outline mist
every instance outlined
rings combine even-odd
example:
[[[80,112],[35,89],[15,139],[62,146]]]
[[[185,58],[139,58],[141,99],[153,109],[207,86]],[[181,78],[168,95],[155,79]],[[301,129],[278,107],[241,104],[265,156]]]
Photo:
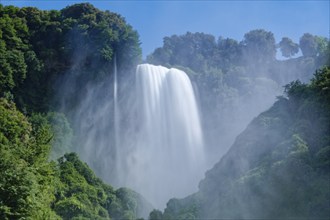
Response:
[[[59,94],[62,111],[68,115],[75,134],[75,150],[92,168],[98,176],[115,187],[129,187],[142,195],[157,209],[164,209],[171,198],[182,198],[198,191],[199,182],[204,178],[204,173],[213,167],[228,151],[237,137],[255,117],[271,107],[284,90],[284,86],[295,78],[305,82],[312,77],[314,62],[304,62],[310,58],[295,58],[290,61],[276,61],[270,62],[257,52],[256,48],[242,49],[234,56],[230,67],[224,67],[223,56],[218,57],[221,66],[216,69],[200,69],[203,65],[196,65],[188,56],[196,57],[198,52],[187,54],[187,49],[185,45],[176,47],[172,51],[181,56],[174,59],[170,63],[156,52],[145,61],[155,65],[142,64],[128,71],[122,68],[117,69],[117,62],[120,62],[120,56],[113,60],[106,71],[110,73],[103,78],[86,84],[79,95],[75,98],[76,106],[73,111],[65,105],[72,102],[67,100],[65,93],[70,93],[70,89],[76,92],[81,82],[78,82],[80,77],[79,68],[74,68],[59,81]],[[82,53],[78,52],[73,67],[80,66]],[[204,66],[209,65],[207,53],[203,57]],[[214,48],[218,48],[217,41],[207,36],[212,42]],[[278,71],[280,74],[273,73],[280,69],[285,65],[285,71]],[[275,56],[276,48],[271,49]],[[204,43],[202,38],[199,43]]]

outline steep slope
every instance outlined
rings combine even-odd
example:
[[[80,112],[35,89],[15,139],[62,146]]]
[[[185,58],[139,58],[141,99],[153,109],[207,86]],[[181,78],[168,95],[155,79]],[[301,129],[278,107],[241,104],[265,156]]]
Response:
[[[129,189],[121,188],[116,190],[99,179],[87,165],[81,161],[75,153],[66,154],[58,160],[58,164],[53,161],[49,162],[50,145],[54,133],[58,132],[58,127],[51,126],[47,120],[47,115],[35,114],[29,117],[23,115],[16,107],[14,103],[3,98],[0,98],[0,166],[1,173],[0,184],[0,219],[94,219],[134,219],[147,216],[147,211],[152,209],[151,205],[139,194]]]
[[[145,216],[147,215],[146,211],[151,209],[151,207],[145,200],[145,199],[135,192],[126,188],[122,188],[115,190],[110,186],[103,183],[100,179],[96,177],[92,170],[86,164],[79,160],[78,156],[75,153],[66,154],[59,159],[58,171],[59,175],[59,182],[55,196],[56,198],[53,208],[59,216],[60,216],[64,219],[84,218],[93,219],[134,219]]]
[[[58,217],[50,207],[50,205],[55,199],[54,195],[55,189],[54,183],[55,179],[54,164],[47,162],[50,145],[46,143],[51,137],[50,133],[46,124],[38,123],[36,118],[28,118],[18,111],[14,103],[0,97],[0,169],[1,173],[0,184],[0,219],[21,219],[25,218],[36,219],[58,219]]]
[[[330,85],[330,68],[325,68],[317,72],[309,86],[296,81],[286,86],[287,98],[279,97],[277,102],[267,111],[261,114],[251,122],[245,130],[238,137],[226,155],[207,173],[205,178],[200,184],[199,192],[182,200],[172,199],[168,204],[163,215],[157,216],[165,219],[212,218],[210,219],[226,218],[328,218],[330,214]]]

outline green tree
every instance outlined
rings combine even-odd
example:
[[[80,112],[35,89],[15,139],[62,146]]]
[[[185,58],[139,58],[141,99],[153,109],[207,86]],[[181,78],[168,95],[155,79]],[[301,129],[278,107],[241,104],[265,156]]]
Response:
[[[226,72],[239,64],[239,60],[241,56],[241,47],[237,41],[233,39],[228,38],[224,39],[221,37],[219,37],[218,42],[218,56],[220,57],[216,57],[215,61],[219,69],[221,68],[222,69]]]
[[[313,57],[317,55],[317,44],[316,40],[314,36],[308,33],[306,33],[300,38],[299,45],[299,46],[304,56],[311,57]]]
[[[151,220],[162,220],[163,218],[163,213],[159,210],[154,209],[150,214],[148,219]]]
[[[279,46],[283,56],[286,57],[290,57],[294,55],[299,52],[299,45],[293,42],[290,38],[284,37],[283,37],[279,44]]]
[[[148,56],[147,60],[152,63],[159,64],[166,64],[174,66],[174,65],[188,67],[192,70],[198,73],[205,72],[209,69],[210,65],[213,61],[213,57],[216,52],[217,47],[216,42],[214,36],[202,33],[194,33],[188,32],[184,35],[180,36],[174,35],[170,37],[165,37],[163,40],[164,44],[162,48],[156,49],[154,54]]]
[[[242,41],[243,51],[243,59],[247,62],[267,63],[275,60],[276,50],[275,39],[273,33],[271,32],[266,31],[262,29],[257,29],[249,32],[244,35],[244,40]]]

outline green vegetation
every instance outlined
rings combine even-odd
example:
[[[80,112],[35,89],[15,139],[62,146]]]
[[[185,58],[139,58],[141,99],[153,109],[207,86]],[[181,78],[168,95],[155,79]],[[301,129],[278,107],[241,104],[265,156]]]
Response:
[[[225,97],[231,96],[232,93],[247,94],[246,88],[251,87],[250,82],[258,78],[266,78],[271,79],[280,85],[300,78],[304,82],[308,82],[312,77],[313,72],[324,65],[330,65],[329,52],[330,43],[329,39],[305,33],[301,38],[299,44],[295,43],[290,39],[284,36],[277,46],[273,33],[262,29],[257,29],[249,32],[244,35],[244,39],[240,42],[229,38],[225,39],[220,36],[217,41],[215,36],[202,33],[187,33],[181,36],[175,35],[164,38],[164,42],[162,47],[156,49],[152,54],[147,57],[147,61],[154,64],[180,68],[186,71],[197,85],[203,98],[211,96],[211,100],[203,100],[202,107],[206,109],[217,106],[222,105],[227,101]],[[276,60],[276,48],[279,48],[284,57],[291,57],[297,53],[301,49],[303,56],[284,60]],[[220,109],[214,108],[217,112]]]
[[[201,98],[201,108],[207,133],[206,138],[208,145],[216,147],[220,142],[210,137],[224,138],[233,127],[240,106],[248,113],[251,104],[264,99],[259,94],[287,82],[300,78],[303,82],[295,81],[286,86],[286,97],[279,97],[273,107],[253,120],[244,132],[240,134],[227,154],[206,174],[206,178],[201,182],[199,192],[184,199],[171,199],[165,211],[154,210],[150,214],[150,219],[244,218],[327,218],[330,214],[329,208],[330,138],[329,134],[330,114],[330,70],[326,67],[317,71],[310,84],[305,84],[311,77],[312,72],[324,65],[330,65],[329,55],[329,39],[305,33],[297,44],[285,36],[277,46],[273,33],[259,29],[246,33],[242,42],[200,33],[190,33],[180,36],[165,37],[163,47],[157,49],[146,60],[151,63],[180,68],[187,72],[198,88]],[[71,151],[80,147],[74,139],[77,132],[71,128],[71,117],[62,113],[75,114],[80,101],[85,98],[89,87],[113,78],[113,58],[117,57],[119,80],[128,81],[141,57],[138,34],[120,15],[106,11],[100,11],[88,3],[69,6],[59,11],[44,11],[30,7],[0,6],[0,219],[134,219],[145,215],[150,206],[140,195],[126,188],[114,189],[97,178],[93,171]],[[276,48],[281,50],[286,60],[276,60]],[[302,57],[294,57],[301,49]],[[67,88],[64,92],[57,88]]]
[[[31,7],[19,8],[12,6],[0,6],[0,96],[11,96],[21,111],[29,113],[34,111],[43,112],[57,109],[59,100],[54,100],[55,95],[59,93],[56,89],[56,83],[62,83],[62,79],[79,72],[79,76],[71,85],[77,84],[72,91],[67,91],[67,104],[73,108],[75,103],[78,99],[77,94],[84,94],[85,84],[103,80],[108,75],[112,75],[114,53],[117,55],[119,73],[130,72],[141,59],[141,50],[139,45],[138,34],[125,21],[120,15],[108,11],[104,12],[94,8],[91,4],[86,3],[69,6],[59,11],[43,11]]]
[[[139,46],[138,35],[125,21],[120,15],[109,12],[100,11],[89,4],[79,4],[67,7],[60,11],[43,11],[32,7],[20,8],[0,5],[0,168],[1,172],[0,185],[0,219],[135,219],[145,214],[143,205],[148,205],[140,195],[128,189],[123,188],[116,190],[102,182],[85,163],[81,162],[76,154],[72,153],[74,132],[71,127],[66,115],[56,112],[62,104],[55,97],[62,91],[57,91],[57,84],[78,72],[81,73],[74,83],[79,84],[66,94],[68,109],[74,112],[75,104],[79,99],[78,94],[83,98],[85,85],[98,82],[112,75],[114,54],[118,59],[118,73],[122,74],[134,70],[136,65],[141,60],[141,50]],[[48,160],[55,160],[62,155],[58,162]]]
[[[49,124],[48,117],[52,118],[53,114],[45,117],[40,114],[36,114],[28,118],[16,109],[15,104],[2,98],[0,98],[0,151],[1,155],[0,160],[0,168],[3,172],[0,181],[0,219],[19,219],[23,218],[36,219],[80,219],[84,218],[89,219],[135,219],[140,216],[145,215],[143,211],[150,209],[148,203],[138,194],[128,189],[123,188],[115,190],[110,186],[103,183],[93,172],[87,165],[79,160],[77,155],[73,153],[66,154],[58,160],[58,163],[48,161],[50,150],[52,137],[57,130]]]
[[[188,33],[164,38],[163,45],[146,58],[149,63],[164,65],[168,67],[174,67],[184,70],[189,76],[198,90],[205,140],[208,150],[214,152],[213,155],[224,154],[227,148],[219,152],[223,147],[219,147],[219,143],[229,147],[237,134],[244,129],[243,125],[247,124],[263,109],[269,108],[276,100],[271,98],[276,94],[281,95],[283,86],[292,81],[299,79],[306,84],[311,79],[314,71],[326,65],[330,65],[330,43],[329,39],[305,33],[297,44],[285,36],[277,45],[272,32],[261,29],[256,29],[245,34],[243,40],[239,42],[233,39],[218,37],[202,33]],[[284,56],[289,58],[282,60],[277,60],[276,55],[277,48]],[[294,57],[300,48],[302,56]]]
[[[92,170],[84,163],[79,160],[76,154],[70,153],[71,154],[66,154],[58,160],[59,164],[58,163],[59,181],[58,190],[55,194],[56,198],[53,209],[57,212],[56,213],[64,219],[79,219],[83,218],[90,219],[135,219],[139,216],[141,216],[142,206],[145,201],[136,193],[126,188],[122,188],[115,190],[110,186],[103,183],[100,179],[96,177]]]
[[[157,219],[195,219],[206,218],[215,219],[222,218],[247,219],[294,218],[327,219],[330,215],[330,209],[329,205],[330,199],[330,147],[330,68],[326,67],[316,72],[310,84],[304,84],[298,81],[293,82],[286,86],[287,97],[279,97],[277,102],[267,111],[263,113],[253,120],[244,132],[240,134],[226,155],[210,170],[206,173],[206,177],[200,184],[199,192],[182,200],[170,200],[163,214],[157,214]]]
[[[226,74],[230,78],[235,77],[234,74],[235,69],[242,69],[239,77],[255,77],[266,76],[277,81],[280,79],[275,75],[279,75],[290,77],[290,71],[286,70],[279,71],[276,67],[281,63],[285,63],[287,69],[293,68],[299,62],[313,62],[309,64],[312,69],[319,66],[314,64],[323,65],[329,61],[328,53],[329,51],[329,39],[307,33],[301,37],[299,44],[286,37],[282,38],[279,44],[276,44],[274,36],[272,32],[261,29],[256,29],[245,34],[243,40],[239,42],[233,39],[220,37],[216,40],[216,37],[208,34],[187,32],[186,34],[180,36],[176,35],[164,38],[162,47],[156,49],[152,54],[147,57],[147,62],[168,66],[189,68],[191,72],[197,75],[207,75],[215,73],[220,77],[224,77],[224,83],[226,83]],[[276,50],[278,47],[284,57],[292,57],[301,49],[303,56],[299,58],[293,58],[284,61],[278,61],[276,58]],[[309,77],[302,77],[307,82],[311,77],[311,73],[306,70],[302,69],[293,77],[303,76],[310,73]],[[292,70],[291,74],[295,74]]]
[[[54,183],[55,179],[54,164],[47,161],[50,148],[49,141],[50,135],[50,131],[47,124],[39,123],[36,117],[31,118],[31,124],[28,120],[22,113],[18,111],[13,103],[2,98],[0,100],[0,140],[0,153],[1,151],[0,163],[1,176],[0,183],[0,219],[18,219],[27,217],[41,219],[56,218],[57,216],[50,206],[55,199],[54,194],[55,190]]]

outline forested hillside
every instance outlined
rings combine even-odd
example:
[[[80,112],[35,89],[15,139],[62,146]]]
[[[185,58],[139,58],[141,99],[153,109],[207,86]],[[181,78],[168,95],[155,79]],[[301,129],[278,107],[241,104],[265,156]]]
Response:
[[[115,190],[101,181],[86,164],[80,161],[75,153],[66,154],[56,162],[48,160],[51,147],[50,141],[53,137],[53,130],[51,124],[40,114],[34,114],[33,116],[27,117],[17,110],[14,103],[2,98],[0,100],[0,113],[0,151],[1,155],[0,162],[1,177],[0,182],[0,219],[19,219],[23,218],[40,219],[71,219],[81,217],[92,219],[135,219],[140,216],[146,216],[145,210],[150,210],[150,206],[140,195],[128,189],[121,189]]]
[[[164,213],[155,210],[150,214],[150,219],[251,219],[292,218],[327,219],[330,215],[330,121],[330,70],[328,66],[316,72],[311,82],[307,85],[296,80],[286,86],[285,96],[281,96],[271,108],[254,119],[244,131],[238,136],[228,152],[213,168],[206,173],[205,179],[201,181],[198,192],[184,199],[174,199],[170,200]]]
[[[74,143],[73,139],[74,133],[65,114],[57,112],[65,104],[66,108],[73,111],[79,98],[83,97],[86,84],[97,82],[113,75],[113,60],[116,53],[118,60],[118,73],[134,70],[141,56],[137,33],[125,21],[120,15],[109,12],[100,11],[89,4],[79,4],[65,8],[60,11],[43,11],[36,8],[20,8],[0,5],[0,156],[0,168],[1,172],[0,185],[0,219],[72,219],[76,218],[101,219],[135,219],[142,216],[146,216],[145,210],[151,209],[142,206],[150,206],[140,195],[128,189],[121,189],[115,190],[98,179],[90,168],[84,163],[79,160],[76,154],[62,154],[72,151]],[[70,82],[72,89],[64,94],[66,103],[56,98],[60,92],[58,84],[63,84],[63,80],[78,72],[80,77]]]

